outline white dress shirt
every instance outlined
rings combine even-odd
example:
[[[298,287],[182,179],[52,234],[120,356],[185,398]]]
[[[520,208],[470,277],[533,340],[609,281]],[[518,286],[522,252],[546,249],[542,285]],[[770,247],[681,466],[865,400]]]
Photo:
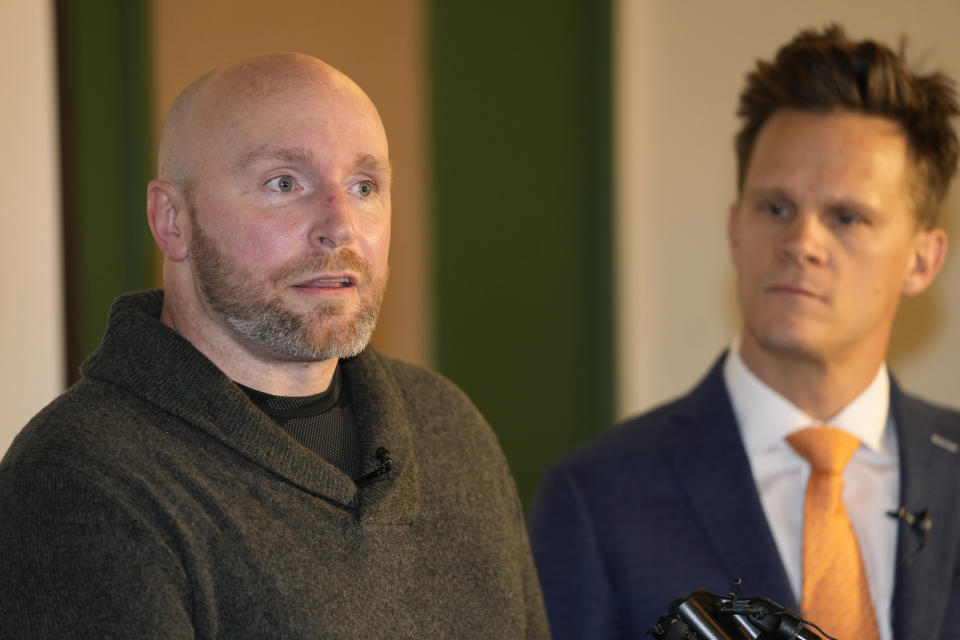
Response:
[[[791,433],[810,426],[827,425],[840,429],[858,438],[861,444],[845,470],[843,499],[860,547],[881,639],[892,640],[890,609],[894,584],[898,522],[885,513],[897,510],[899,502],[899,460],[894,422],[889,410],[890,387],[886,364],[881,365],[874,380],[858,397],[827,421],[814,420],[763,382],[746,366],[739,353],[740,340],[735,338],[724,364],[723,375],[765,513],[796,599],[801,601],[803,514],[806,484],[810,473],[809,463],[792,449],[785,439]]]

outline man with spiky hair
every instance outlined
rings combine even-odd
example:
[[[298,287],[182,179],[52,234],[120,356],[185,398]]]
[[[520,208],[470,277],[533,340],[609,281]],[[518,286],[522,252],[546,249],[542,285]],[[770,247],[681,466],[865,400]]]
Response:
[[[557,638],[637,638],[667,612],[669,602],[701,588],[723,596],[734,578],[743,577],[744,595],[765,595],[820,625],[828,634],[843,639],[960,639],[960,415],[903,393],[884,365],[894,318],[901,299],[917,295],[930,285],[943,264],[947,241],[935,220],[957,166],[958,142],[950,121],[958,112],[953,82],[939,73],[923,75],[907,69],[903,56],[876,42],[850,40],[839,26],[803,32],[749,74],[738,107],[742,125],[736,137],[739,194],[730,209],[727,228],[743,328],[708,374],[688,395],[626,422],[556,465],[543,480],[532,518],[531,537],[551,623]]]
[[[275,53],[216,69],[189,86],[173,104],[160,136],[158,178],[147,187],[148,225],[163,255],[164,291],[131,294],[116,300],[101,347],[82,365],[83,379],[29,422],[0,464],[0,636],[19,638],[545,638],[549,635],[518,496],[495,436],[463,393],[438,375],[384,356],[368,346],[386,285],[391,206],[391,172],[386,135],[374,105],[352,80],[314,57]]]

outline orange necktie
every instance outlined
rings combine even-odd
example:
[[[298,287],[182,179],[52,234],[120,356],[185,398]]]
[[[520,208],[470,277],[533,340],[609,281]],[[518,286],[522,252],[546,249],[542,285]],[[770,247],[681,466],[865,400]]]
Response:
[[[824,631],[840,640],[875,640],[879,637],[875,615],[858,543],[842,499],[844,485],[843,471],[860,444],[857,438],[832,427],[814,427],[795,432],[786,439],[797,453],[809,461],[811,468],[805,499],[802,562],[802,609],[804,617],[822,627]]]

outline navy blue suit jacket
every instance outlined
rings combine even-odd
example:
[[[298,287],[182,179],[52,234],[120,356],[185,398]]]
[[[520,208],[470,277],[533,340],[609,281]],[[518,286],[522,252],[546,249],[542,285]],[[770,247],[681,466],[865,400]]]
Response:
[[[560,462],[544,476],[531,517],[530,536],[555,639],[643,638],[675,598],[686,597],[698,586],[720,595],[728,593],[733,578],[742,576],[744,596],[764,595],[791,609],[799,611],[762,508],[723,379],[721,358],[702,382],[689,395],[618,426]],[[901,466],[901,504],[911,511],[929,510],[934,522],[923,549],[907,567],[905,560],[919,547],[920,534],[901,523],[898,535],[898,564],[892,616],[895,640],[960,639],[960,456],[954,443],[960,443],[960,414],[906,396],[891,380],[891,407],[897,424]]]

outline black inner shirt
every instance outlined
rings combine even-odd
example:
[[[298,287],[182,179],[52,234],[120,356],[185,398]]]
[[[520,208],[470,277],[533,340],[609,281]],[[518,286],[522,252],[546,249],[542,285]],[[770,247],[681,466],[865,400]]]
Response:
[[[275,396],[237,384],[257,406],[292,437],[352,478],[359,477],[359,435],[355,426],[339,362],[330,385],[324,392],[308,396]]]

